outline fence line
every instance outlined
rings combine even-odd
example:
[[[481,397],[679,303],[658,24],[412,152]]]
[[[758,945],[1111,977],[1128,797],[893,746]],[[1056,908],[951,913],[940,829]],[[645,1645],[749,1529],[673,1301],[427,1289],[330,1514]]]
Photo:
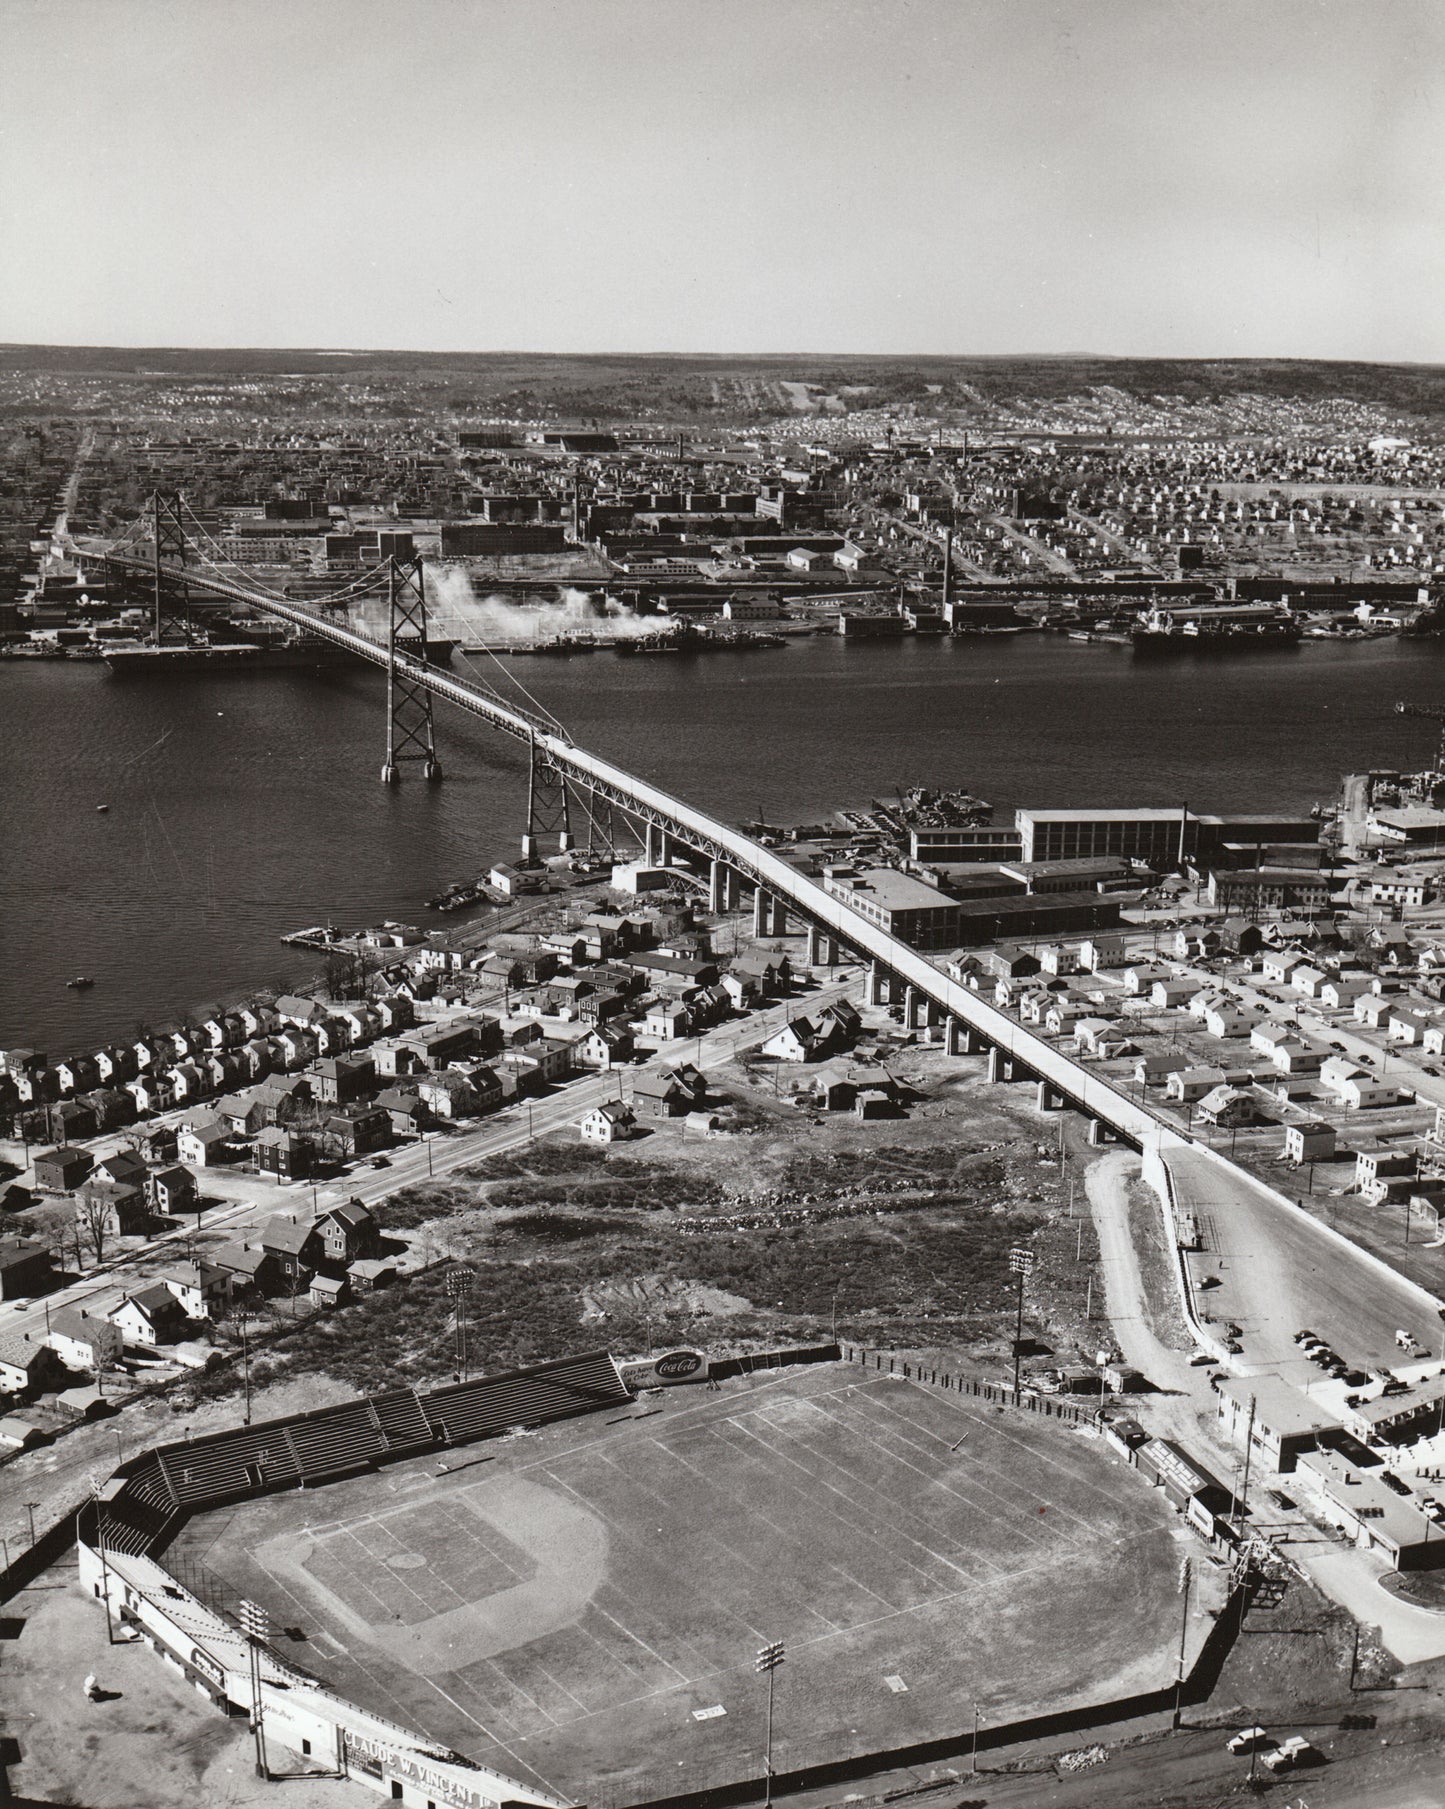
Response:
[[[1075,1425],[1093,1425],[1097,1416],[1084,1409],[1031,1392],[1022,1392],[1016,1397],[1012,1388],[963,1375],[939,1366],[898,1357],[893,1353],[871,1352],[862,1347],[845,1344],[839,1347],[841,1360],[881,1373],[894,1375],[967,1397],[982,1399],[1001,1406],[1008,1406]]]

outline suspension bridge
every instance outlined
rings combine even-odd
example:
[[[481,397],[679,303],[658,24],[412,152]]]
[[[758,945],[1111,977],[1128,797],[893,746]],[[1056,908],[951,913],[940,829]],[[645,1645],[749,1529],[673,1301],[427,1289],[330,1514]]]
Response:
[[[900,1003],[906,1028],[939,1027],[951,1052],[987,1054],[991,1080],[1034,1082],[1041,1107],[1071,1105],[1136,1147],[1185,1143],[1146,1106],[1015,1021],[754,839],[578,745],[534,697],[519,704],[476,676],[465,677],[430,660],[425,561],[391,555],[332,592],[303,601],[280,595],[232,561],[179,493],[155,494],[146,513],[115,539],[92,551],[73,544],[73,555],[94,567],[98,561],[113,592],[147,604],[157,644],[176,644],[194,636],[193,597],[237,602],[347,650],[385,672],[387,697],[383,781],[395,783],[408,763],[433,782],[441,778],[431,703],[439,698],[525,746],[530,772],[523,858],[535,858],[549,835],[563,853],[572,847],[575,807],[610,846],[615,812],[638,828],[650,866],[691,868],[703,879],[713,912],[742,909],[750,892],[755,935],[787,934],[790,915],[806,934],[808,965],[834,965],[847,950],[867,965],[870,1003]],[[386,638],[363,634],[331,613],[366,597],[386,600]]]

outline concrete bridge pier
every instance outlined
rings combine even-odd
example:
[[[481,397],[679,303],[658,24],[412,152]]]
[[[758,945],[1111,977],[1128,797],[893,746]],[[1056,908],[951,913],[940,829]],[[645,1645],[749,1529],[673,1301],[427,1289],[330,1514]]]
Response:
[[[521,848],[521,856],[524,862],[531,863],[537,859],[537,843],[538,839],[534,833],[524,832],[520,838]]]
[[[807,934],[807,962],[809,966],[819,966],[830,967],[837,962],[837,946],[833,938],[815,926],[810,925]]]
[[[965,1055],[976,1055],[989,1053],[989,1046],[985,1038],[971,1025],[964,1023],[961,1028],[960,1048],[959,1052]]]
[[[1040,1079],[1037,1084],[1036,1095],[1036,1109],[1042,1112],[1061,1110],[1064,1104],[1063,1098],[1048,1081]]]
[[[872,1006],[882,1005],[886,1000],[888,995],[889,979],[884,970],[876,961],[870,964],[867,981],[867,1003]]]
[[[995,1046],[988,1051],[987,1070],[987,1078],[989,1082],[995,1084],[1008,1081],[1013,1078],[1011,1061],[1002,1049]]]
[[[785,902],[780,898],[772,898],[771,925],[768,933],[774,936],[785,936],[788,932],[788,920]]]
[[[563,828],[559,833],[559,852],[564,853],[570,852],[575,846],[574,837],[569,829]]]
[[[1107,1144],[1113,1140],[1108,1126],[1098,1119],[1090,1119],[1088,1126],[1088,1142],[1091,1147],[1099,1147]]]
[[[722,914],[728,909],[729,875],[726,863],[714,860],[710,863],[709,874],[709,910],[715,914]]]
[[[755,888],[753,900],[753,935],[760,938],[771,933],[770,929],[772,917],[770,899],[765,889],[760,885]]]
[[[918,1017],[919,996],[916,988],[910,984],[905,986],[903,1000],[903,1026],[905,1030],[911,1031],[917,1027]]]
[[[665,867],[670,863],[672,852],[670,839],[665,831],[660,825],[649,822],[645,827],[644,861],[648,867]]]

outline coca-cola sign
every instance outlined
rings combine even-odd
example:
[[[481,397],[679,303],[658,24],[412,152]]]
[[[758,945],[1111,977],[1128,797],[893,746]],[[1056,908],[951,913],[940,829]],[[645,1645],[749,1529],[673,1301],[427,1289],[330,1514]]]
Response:
[[[653,1366],[657,1377],[671,1381],[683,1380],[694,1376],[702,1368],[704,1360],[700,1353],[689,1350],[680,1350],[666,1355],[658,1359]]]

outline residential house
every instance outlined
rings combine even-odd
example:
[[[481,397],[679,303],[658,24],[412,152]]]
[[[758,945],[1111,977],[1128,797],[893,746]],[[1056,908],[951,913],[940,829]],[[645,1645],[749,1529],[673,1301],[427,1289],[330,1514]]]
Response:
[[[153,1346],[173,1342],[185,1334],[187,1316],[176,1294],[159,1281],[124,1296],[108,1316],[113,1324],[119,1328],[126,1343]]]
[[[1081,944],[1078,953],[1080,966],[1085,970],[1095,973],[1124,966],[1128,958],[1127,943],[1122,935],[1094,935],[1085,938]]]
[[[1221,999],[1210,1004],[1205,1012],[1203,1020],[1204,1026],[1210,1035],[1222,1039],[1249,1034],[1252,1030],[1255,1020],[1252,1014],[1231,1000]]]
[[[323,1103],[348,1103],[362,1097],[369,1089],[375,1077],[374,1064],[370,1057],[359,1055],[324,1056],[316,1065],[313,1078],[314,1098]]]
[[[1081,966],[1076,948],[1063,944],[1045,944],[1036,947],[1035,951],[1042,973],[1058,976],[1068,976],[1079,972]]]
[[[510,1072],[521,1090],[532,1091],[565,1079],[571,1071],[572,1049],[570,1044],[541,1037],[505,1050],[499,1067],[503,1078]]]
[[[1181,1051],[1165,1051],[1139,1056],[1134,1065],[1133,1078],[1136,1084],[1147,1085],[1160,1085],[1166,1083],[1171,1075],[1187,1069],[1191,1066],[1191,1058]]]
[[[73,1191],[90,1173],[95,1165],[89,1150],[63,1145],[36,1155],[32,1164],[36,1188],[43,1192],[64,1193]]]
[[[268,1110],[257,1089],[225,1095],[215,1102],[211,1110],[215,1119],[226,1126],[234,1137],[252,1136],[265,1125]]]
[[[638,1074],[632,1087],[632,1101],[639,1114],[657,1117],[680,1116],[705,1104],[707,1093],[707,1078],[691,1064],[684,1064],[678,1068]]]
[[[285,1215],[277,1215],[266,1222],[257,1235],[261,1246],[273,1260],[278,1277],[286,1283],[309,1280],[323,1254],[323,1244],[316,1223],[311,1220],[301,1220]]]
[[[92,1314],[81,1307],[65,1306],[50,1313],[46,1335],[46,1342],[68,1368],[93,1370],[113,1367],[121,1355],[124,1340],[121,1330],[102,1314]]]
[[[1100,1059],[1113,1059],[1135,1053],[1135,1046],[1116,1022],[1097,1017],[1086,1017],[1075,1022],[1073,1026],[1074,1041],[1077,1048]]]
[[[255,1144],[256,1161],[259,1170],[277,1175],[282,1180],[301,1178],[311,1171],[312,1152],[309,1140],[293,1130],[281,1125],[271,1125],[260,1131]]]
[[[56,1063],[54,1069],[61,1095],[69,1095],[86,1091],[98,1084],[99,1078],[96,1062],[90,1057],[70,1057]]]
[[[125,1090],[136,1103],[136,1113],[163,1113],[170,1103],[170,1090],[162,1076],[142,1074],[125,1084]]]
[[[337,1266],[345,1266],[359,1258],[373,1258],[380,1248],[380,1232],[373,1214],[362,1202],[353,1199],[323,1214],[314,1221],[314,1229],[320,1241],[320,1261]]]
[[[693,1032],[694,1016],[691,1006],[678,999],[656,999],[648,1007],[642,1025],[643,1033],[662,1042],[685,1039]]]
[[[171,1165],[149,1173],[147,1181],[148,1202],[153,1212],[173,1216],[198,1210],[200,1196],[195,1174],[185,1166]]]
[[[1344,1106],[1350,1109],[1365,1109],[1395,1105],[1399,1099],[1399,1089],[1367,1072],[1361,1071],[1332,1085],[1330,1089]]]
[[[997,978],[1020,979],[1039,973],[1041,969],[1037,958],[1030,952],[1009,943],[999,943],[987,956],[988,971]]]
[[[808,1017],[800,1015],[789,1021],[762,1045],[762,1053],[786,1062],[809,1062],[821,1060],[830,1053],[838,1040],[835,1028],[831,1024],[825,1027],[816,1024]]]
[[[1236,1128],[1251,1125],[1260,1120],[1258,1104],[1248,1091],[1221,1084],[1203,1096],[1197,1103],[1198,1116],[1205,1122],[1224,1128]]]
[[[16,1334],[0,1338],[0,1392],[11,1395],[36,1395],[64,1378],[64,1367],[57,1355],[47,1344],[31,1338],[29,1334]]]
[[[92,1113],[100,1133],[120,1129],[134,1122],[137,1115],[135,1103],[127,1091],[119,1087],[100,1087],[77,1097],[79,1102]]]
[[[310,1080],[302,1075],[289,1076],[277,1074],[268,1077],[256,1087],[254,1096],[263,1108],[264,1121],[267,1126],[285,1125],[294,1121],[301,1107],[312,1100],[312,1086]]]
[[[1320,989],[1317,999],[1321,1006],[1330,1010],[1352,1010],[1355,1001],[1370,990],[1368,981],[1362,977],[1334,977],[1326,980]]]
[[[328,1007],[313,998],[294,995],[283,995],[274,1002],[275,1017],[285,1023],[300,1026],[309,1026],[328,1016]]]
[[[164,1071],[163,1078],[173,1100],[178,1104],[192,1103],[204,1097],[210,1090],[208,1081],[197,1064],[189,1060],[172,1065]]]
[[[328,1152],[345,1161],[384,1148],[390,1139],[390,1116],[384,1109],[373,1105],[352,1104],[327,1114],[320,1125],[320,1135]]]
[[[143,1159],[132,1150],[124,1149],[99,1159],[92,1172],[92,1178],[122,1184],[146,1185],[147,1166]]]
[[[1421,1043],[1426,1032],[1431,1028],[1432,1020],[1411,1009],[1397,1008],[1390,1013],[1386,1026],[1389,1039],[1407,1045],[1413,1045]]]
[[[1304,958],[1296,951],[1289,949],[1279,949],[1265,953],[1262,959],[1261,968],[1263,978],[1267,981],[1282,985],[1289,983],[1293,972],[1304,963]]]
[[[123,1044],[98,1051],[95,1058],[98,1077],[103,1084],[118,1086],[134,1077],[137,1071],[134,1050]]]
[[[581,1068],[604,1070],[629,1062],[633,1053],[634,1041],[630,1026],[606,1024],[597,1026],[573,1044],[574,1059]]]
[[[393,1136],[406,1136],[419,1135],[430,1121],[430,1113],[416,1092],[393,1088],[381,1093],[375,1101],[376,1105],[388,1113]]]
[[[63,1141],[82,1140],[98,1135],[100,1127],[98,1116],[90,1105],[76,1099],[68,1099],[46,1108],[48,1134],[59,1136]]]
[[[36,1239],[18,1235],[0,1236],[0,1300],[10,1300],[45,1293],[53,1278],[51,1253],[45,1244]]]
[[[417,1095],[435,1119],[448,1121],[474,1115],[480,1109],[477,1096],[467,1076],[460,1071],[448,1070],[440,1073],[420,1075],[417,1080]]]
[[[213,1247],[208,1253],[208,1260],[227,1274],[232,1296],[252,1291],[265,1292],[276,1283],[279,1274],[274,1258],[260,1243],[235,1242]]]
[[[1135,964],[1124,967],[1123,976],[1123,986],[1126,993],[1138,997],[1149,997],[1156,982],[1168,981],[1171,977],[1166,969],[1153,964]]]
[[[1377,1029],[1388,1023],[1397,1006],[1386,996],[1372,991],[1356,998],[1353,1005],[1353,1016],[1356,1022],[1366,1027]]]
[[[182,1162],[196,1168],[205,1168],[223,1165],[231,1156],[231,1128],[228,1123],[209,1117],[178,1128],[177,1133],[177,1153]]]
[[[1219,1086],[1225,1083],[1227,1078],[1224,1071],[1215,1067],[1202,1066],[1182,1069],[1169,1075],[1166,1084],[1166,1094],[1169,1099],[1183,1103],[1198,1101]]]
[[[1157,979],[1151,984],[1149,995],[1151,1004],[1158,1009],[1174,1009],[1185,1006],[1197,990],[1196,982],[1188,979]]]
[[[76,1190],[76,1225],[83,1240],[93,1241],[97,1233],[102,1239],[138,1235],[145,1231],[149,1222],[149,1210],[145,1190],[133,1183],[115,1183],[91,1179],[82,1183]]]
[[[1309,1120],[1287,1126],[1285,1130],[1284,1159],[1296,1166],[1311,1162],[1333,1160],[1336,1147],[1336,1133],[1333,1126],[1321,1120]]]
[[[1373,1141],[1357,1145],[1354,1181],[1354,1190],[1371,1199],[1382,1181],[1390,1179],[1412,1179],[1418,1174],[1418,1153],[1412,1148],[1408,1149]]]
[[[579,1122],[579,1129],[584,1140],[596,1143],[608,1144],[635,1136],[638,1131],[637,1119],[632,1107],[622,1101],[610,1100],[601,1103],[586,1114]]]

